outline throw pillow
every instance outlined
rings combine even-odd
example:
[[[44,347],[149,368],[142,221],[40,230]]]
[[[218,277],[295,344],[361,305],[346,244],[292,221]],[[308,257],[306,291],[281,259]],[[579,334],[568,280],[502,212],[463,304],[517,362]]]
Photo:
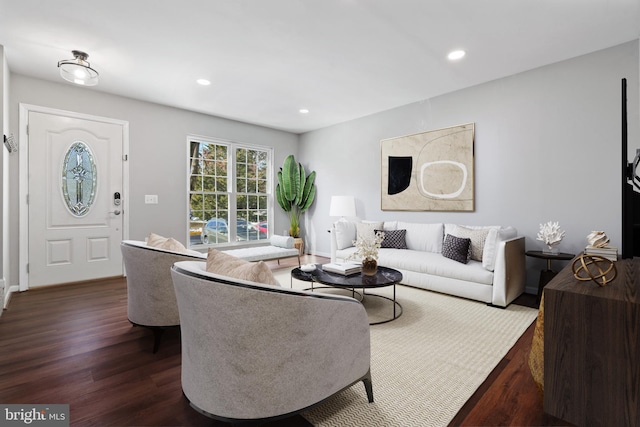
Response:
[[[445,257],[464,264],[468,263],[469,255],[470,251],[471,239],[467,238],[462,238],[454,236],[447,234],[443,243],[442,254]]]
[[[455,227],[454,235],[463,238],[469,238],[471,241],[471,259],[477,261],[482,261],[484,247],[485,245],[485,241],[490,230],[486,228],[482,229],[472,229],[460,226]]]
[[[343,220],[339,220],[334,223],[336,238],[337,249],[340,250],[351,247],[353,246],[353,242],[356,238],[356,223],[351,221]]]
[[[216,274],[238,279],[271,285],[280,286],[279,282],[276,280],[268,266],[262,261],[254,262],[250,262],[209,247],[206,264],[206,271]]]
[[[384,238],[381,243],[381,248],[407,249],[406,240],[406,229],[400,230],[375,230],[376,234],[379,231],[384,233]]]
[[[273,246],[280,247],[287,249],[291,249],[294,248],[294,238],[290,236],[273,235],[270,240],[270,244]]]
[[[172,238],[168,238],[152,233],[151,232],[147,239],[147,246],[176,252],[185,253],[188,251],[183,244],[176,240]]]
[[[361,238],[366,239],[373,239],[375,236],[375,230],[383,229],[383,222],[357,222],[356,225],[357,234],[356,232],[356,240]]]

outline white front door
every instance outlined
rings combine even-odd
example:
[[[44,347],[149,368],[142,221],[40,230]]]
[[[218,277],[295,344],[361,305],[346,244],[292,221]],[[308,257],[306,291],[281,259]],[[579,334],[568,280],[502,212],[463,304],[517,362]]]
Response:
[[[28,277],[29,287],[41,286],[123,275],[122,259],[119,245],[123,238],[124,199],[123,194],[123,143],[127,126],[122,122],[58,112],[28,111],[28,118]]]

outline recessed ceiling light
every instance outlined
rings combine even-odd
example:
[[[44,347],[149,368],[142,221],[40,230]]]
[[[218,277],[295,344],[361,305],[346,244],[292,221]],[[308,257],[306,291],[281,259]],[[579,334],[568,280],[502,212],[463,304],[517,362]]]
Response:
[[[206,86],[210,85],[212,83],[209,80],[200,78],[202,79],[200,79],[196,80],[197,83],[201,85]]]
[[[452,60],[456,60],[460,59],[465,56],[466,52],[463,50],[455,50],[457,51],[453,51],[448,54],[448,59]]]
[[[305,108],[301,109],[298,111],[302,114],[308,114],[310,111],[307,109],[303,109]]]

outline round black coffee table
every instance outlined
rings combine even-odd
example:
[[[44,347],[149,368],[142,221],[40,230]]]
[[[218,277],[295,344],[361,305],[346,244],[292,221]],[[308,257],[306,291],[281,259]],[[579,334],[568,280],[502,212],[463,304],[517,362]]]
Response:
[[[316,269],[310,272],[305,272],[298,268],[294,268],[291,272],[291,285],[294,278],[298,280],[309,282],[311,283],[311,291],[319,287],[314,287],[314,283],[320,283],[335,288],[351,289],[354,298],[356,293],[362,297],[360,301],[364,300],[365,296],[385,299],[391,301],[393,306],[393,317],[382,321],[369,323],[375,325],[390,322],[400,317],[402,313],[402,307],[400,303],[396,301],[396,286],[403,278],[402,273],[394,269],[383,267],[378,267],[377,273],[372,276],[368,276],[358,273],[347,276],[322,270],[322,265],[317,264]],[[393,286],[393,298],[375,294],[366,294],[366,289],[381,288],[382,287]],[[356,289],[362,289],[362,294],[354,290]]]

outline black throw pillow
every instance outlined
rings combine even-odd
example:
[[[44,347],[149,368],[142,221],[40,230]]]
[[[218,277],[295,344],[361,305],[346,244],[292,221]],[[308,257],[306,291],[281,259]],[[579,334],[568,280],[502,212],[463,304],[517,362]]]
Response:
[[[406,229],[401,230],[375,230],[376,234],[379,231],[384,233],[384,238],[381,244],[381,248],[407,249],[406,240]]]
[[[447,258],[454,260],[458,262],[466,264],[468,261],[470,253],[471,238],[461,238],[448,234],[447,233],[443,244],[442,255]]]

